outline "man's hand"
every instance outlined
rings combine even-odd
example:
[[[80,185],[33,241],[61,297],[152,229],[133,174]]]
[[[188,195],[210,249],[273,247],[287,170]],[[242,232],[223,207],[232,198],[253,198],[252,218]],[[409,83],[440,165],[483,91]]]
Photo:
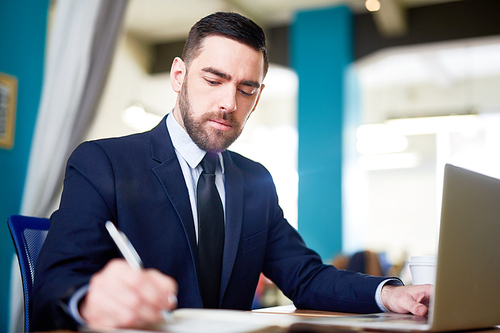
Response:
[[[161,322],[163,318],[160,311],[174,309],[176,306],[177,284],[174,279],[154,269],[146,269],[139,271],[133,270],[124,259],[113,259],[102,270],[94,274],[90,279],[88,292],[85,297],[80,303],[79,308],[82,318],[91,326],[102,326],[128,328],[138,328]]]
[[[382,301],[385,307],[392,312],[401,313],[411,313],[415,315],[423,316],[427,314],[432,290],[432,286],[430,285],[395,286],[390,285],[386,285],[382,288],[381,295]]]

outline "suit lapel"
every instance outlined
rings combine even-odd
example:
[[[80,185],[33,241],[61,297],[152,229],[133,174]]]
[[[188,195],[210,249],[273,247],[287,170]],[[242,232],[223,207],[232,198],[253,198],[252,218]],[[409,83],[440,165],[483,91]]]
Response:
[[[226,225],[223,261],[223,267],[221,283],[221,299],[222,299],[232,272],[238,249],[242,227],[243,208],[244,186],[243,176],[241,172],[233,163],[229,153],[224,151],[225,181],[226,203]]]
[[[197,272],[199,267],[198,260],[198,248],[196,240],[193,217],[188,192],[181,169],[166,126],[164,118],[156,128],[152,129],[150,139],[152,156],[159,164],[152,169],[162,185],[168,198],[174,207],[181,222],[190,245],[191,253]],[[232,272],[238,249],[242,227],[244,188],[243,174],[234,164],[228,152],[224,152],[225,181],[226,201],[226,225],[221,286],[221,299],[222,299]]]
[[[166,126],[164,117],[159,125],[152,130],[150,138],[152,158],[160,163],[152,169],[162,185],[168,198],[172,204],[183,226],[184,231],[190,245],[191,254],[197,270],[198,266],[198,253],[192,211],[190,204],[189,196],[181,169]]]

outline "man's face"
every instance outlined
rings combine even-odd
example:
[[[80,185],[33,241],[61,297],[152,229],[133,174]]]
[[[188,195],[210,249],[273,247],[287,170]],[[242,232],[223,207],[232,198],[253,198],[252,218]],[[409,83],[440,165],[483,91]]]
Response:
[[[195,143],[202,149],[208,151],[221,151],[229,147],[241,133],[248,118],[257,105],[263,87],[264,71],[264,61],[262,53],[250,47],[230,39],[217,36],[212,36],[205,39],[199,55],[192,60],[188,70],[180,59],[176,59],[172,67],[171,78],[173,89],[179,93],[174,113],[174,117],[186,130]]]

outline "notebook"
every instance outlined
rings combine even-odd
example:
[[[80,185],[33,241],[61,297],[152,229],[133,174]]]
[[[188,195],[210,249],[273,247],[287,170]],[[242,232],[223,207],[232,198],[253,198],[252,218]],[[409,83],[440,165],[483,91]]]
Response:
[[[500,180],[448,164],[445,169],[436,276],[434,291],[427,317],[389,313],[323,318],[316,318],[308,324],[346,327],[358,327],[374,329],[406,331],[424,331],[435,332],[484,328],[500,325]]]

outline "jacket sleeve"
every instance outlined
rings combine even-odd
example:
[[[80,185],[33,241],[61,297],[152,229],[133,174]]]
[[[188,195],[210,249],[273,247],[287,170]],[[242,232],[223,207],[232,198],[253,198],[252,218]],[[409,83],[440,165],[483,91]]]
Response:
[[[280,208],[275,193],[271,209],[271,221],[269,228],[266,252],[263,269],[263,273],[269,278],[283,291],[286,296],[292,300],[297,308],[344,312],[363,313],[372,313],[381,311],[375,300],[375,294],[378,286],[387,277],[375,277],[350,271],[340,270],[330,265],[323,264],[319,255],[307,247],[298,232],[286,221]],[[272,183],[270,191],[275,192]]]
[[[76,329],[77,325],[69,313],[67,302],[76,290],[89,282],[90,276],[102,268],[108,260],[117,255],[117,251],[104,229],[104,221],[114,220],[113,203],[114,194],[113,175],[111,164],[105,152],[97,143],[84,143],[77,148],[69,159],[67,165],[63,192],[59,209],[51,217],[51,223],[48,235],[39,255],[35,272],[35,282],[32,301],[31,325],[33,330]]]

